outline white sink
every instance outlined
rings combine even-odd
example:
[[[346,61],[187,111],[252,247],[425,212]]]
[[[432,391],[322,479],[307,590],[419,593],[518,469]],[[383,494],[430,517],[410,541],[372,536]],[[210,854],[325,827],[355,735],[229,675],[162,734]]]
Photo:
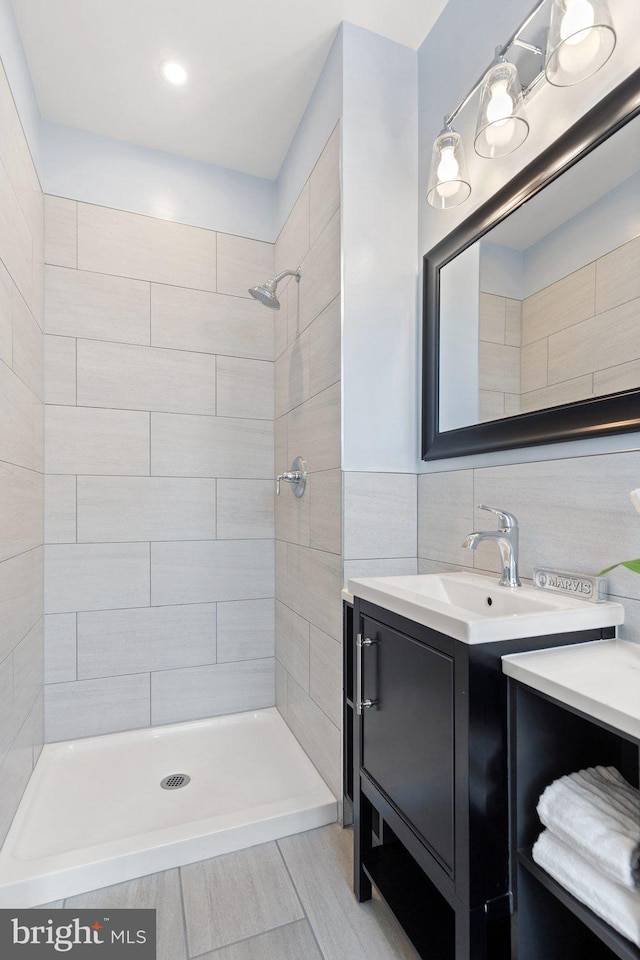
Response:
[[[348,580],[348,589],[353,595],[372,602],[416,622],[470,644],[563,633],[617,625],[624,622],[624,608],[617,602],[594,603],[544,591],[527,585],[517,588],[499,586],[496,578],[472,573],[443,573],[439,574],[365,578]]]

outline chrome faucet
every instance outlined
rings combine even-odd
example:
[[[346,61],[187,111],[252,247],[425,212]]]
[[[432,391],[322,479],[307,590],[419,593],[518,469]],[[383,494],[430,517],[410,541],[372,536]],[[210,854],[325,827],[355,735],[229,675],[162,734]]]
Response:
[[[497,509],[481,504],[478,508],[493,513],[499,518],[500,524],[497,531],[485,531],[473,532],[465,537],[461,546],[474,550],[482,540],[492,540],[497,544],[502,562],[502,570],[499,584],[511,587],[520,587],[521,583],[518,574],[518,553],[519,533],[518,522],[515,516],[505,511]]]

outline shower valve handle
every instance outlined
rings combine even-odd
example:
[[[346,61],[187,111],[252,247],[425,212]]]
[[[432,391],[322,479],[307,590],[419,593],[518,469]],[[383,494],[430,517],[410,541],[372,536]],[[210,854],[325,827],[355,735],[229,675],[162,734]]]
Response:
[[[280,486],[281,480],[292,485],[292,491],[297,498],[301,498],[304,493],[307,475],[305,461],[300,457],[296,457],[291,466],[291,470],[276,476],[276,496],[280,496]]]

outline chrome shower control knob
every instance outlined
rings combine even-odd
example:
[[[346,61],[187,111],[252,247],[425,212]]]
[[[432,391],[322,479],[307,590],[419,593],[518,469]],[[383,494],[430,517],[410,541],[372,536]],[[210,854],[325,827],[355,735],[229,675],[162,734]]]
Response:
[[[294,495],[298,498],[302,497],[304,493],[307,478],[306,465],[305,461],[300,457],[296,457],[292,463],[290,471],[277,475],[276,480],[276,496],[280,496],[280,485],[281,481],[291,484],[291,488]]]

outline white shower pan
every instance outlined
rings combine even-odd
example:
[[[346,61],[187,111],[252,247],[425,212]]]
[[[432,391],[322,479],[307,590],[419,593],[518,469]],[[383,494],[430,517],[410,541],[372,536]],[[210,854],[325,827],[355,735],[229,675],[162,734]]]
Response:
[[[46,745],[39,759],[0,855],[0,908],[29,907],[244,848],[333,822],[338,814],[336,801],[274,707],[245,713]],[[160,781],[173,774],[187,774],[191,782],[179,789],[161,789]]]

